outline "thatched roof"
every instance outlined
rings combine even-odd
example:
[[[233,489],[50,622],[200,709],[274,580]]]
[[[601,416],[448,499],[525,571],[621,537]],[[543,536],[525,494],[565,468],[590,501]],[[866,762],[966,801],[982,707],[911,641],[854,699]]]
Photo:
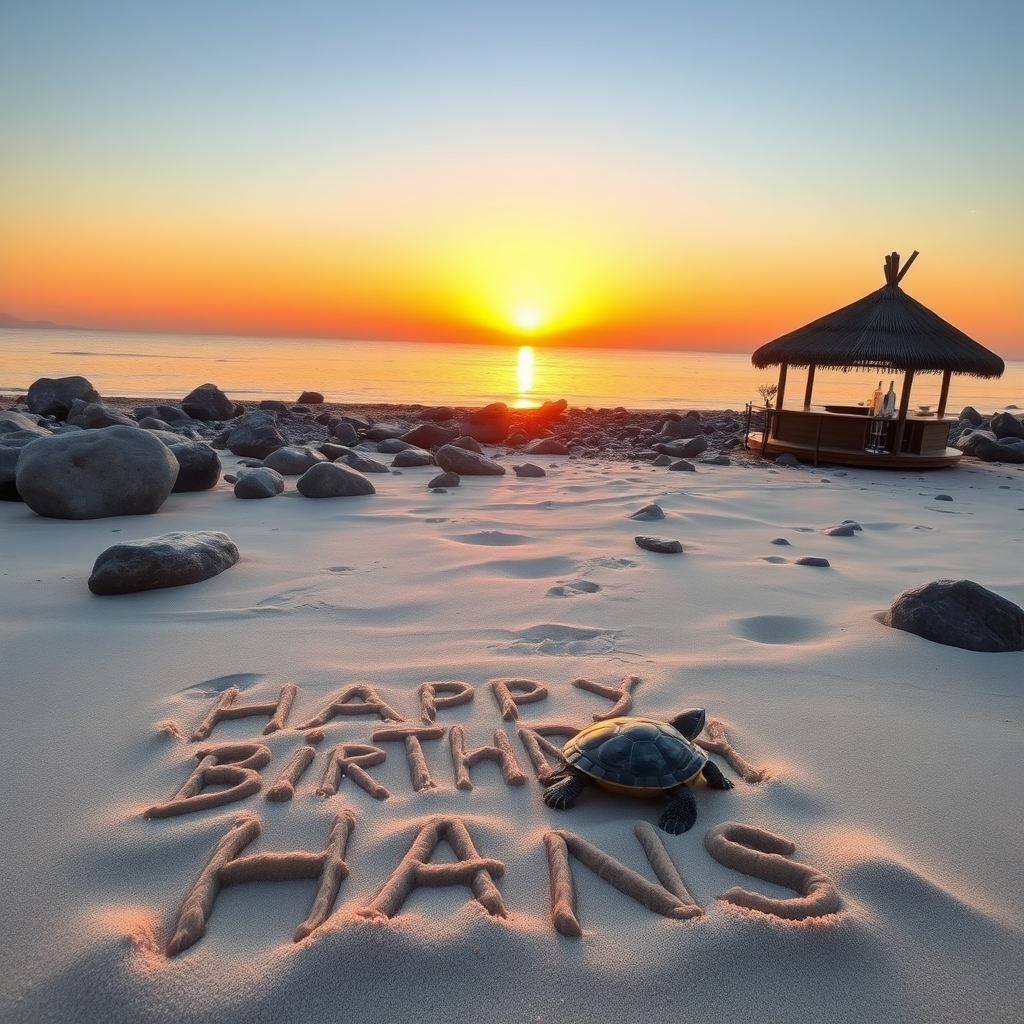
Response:
[[[981,377],[999,377],[1004,371],[1003,360],[904,292],[898,285],[916,256],[916,251],[900,272],[897,252],[885,257],[886,285],[865,297],[762,346],[753,353],[752,362],[758,368],[782,364],[840,369],[852,367],[953,373]]]

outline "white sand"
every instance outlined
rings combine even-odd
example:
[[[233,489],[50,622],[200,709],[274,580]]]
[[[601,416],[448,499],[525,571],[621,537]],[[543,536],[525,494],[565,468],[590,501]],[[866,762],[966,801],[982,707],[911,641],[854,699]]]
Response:
[[[690,475],[634,466],[545,458],[547,479],[469,478],[447,495],[428,492],[429,467],[374,479],[376,496],[315,501],[289,491],[270,501],[237,501],[229,488],[172,496],[157,516],[70,522],[42,519],[20,504],[0,503],[0,628],[3,642],[0,1020],[133,1022],[376,1021],[1018,1021],[1024,997],[1024,654],[971,654],[886,628],[875,618],[901,590],[937,578],[970,578],[1024,606],[1024,475],[1019,468],[975,465],[919,475],[708,466]],[[661,806],[587,790],[573,811],[549,811],[514,724],[502,721],[488,680],[515,676],[545,683],[548,699],[519,707],[520,723],[585,724],[612,702],[569,684],[579,676],[612,686],[634,673],[634,713],[665,717],[697,704],[724,722],[735,749],[772,776],[758,785],[739,781],[730,793],[698,788],[696,827],[664,843],[704,916],[688,921],[658,917],[573,862],[582,938],[561,937],[551,924],[545,832],[570,830],[654,880],[632,828],[638,820],[656,822]],[[448,737],[423,743],[436,791],[414,792],[402,744],[386,743],[387,761],[367,771],[392,794],[379,802],[345,778],[332,798],[317,797],[327,751],[338,742],[369,743],[379,717],[335,717],[292,801],[273,804],[263,794],[225,807],[151,821],[140,812],[171,797],[190,773],[194,746],[157,732],[170,719],[188,736],[232,681],[244,689],[239,701],[272,700],[287,681],[300,687],[286,730],[260,738],[264,717],[219,724],[207,743],[259,739],[274,755],[261,775],[268,787],[303,739],[294,726],[316,715],[344,685],[367,682],[410,724],[419,724],[419,683],[445,679],[473,684],[473,702],[437,712],[438,725],[463,724],[471,748],[505,730],[529,782],[513,788],[489,761],[472,769],[473,790],[456,790]],[[242,814],[258,814],[264,833],[244,853],[321,849],[332,817],[347,807],[357,816],[334,914],[306,940],[291,942],[316,893],[315,881],[241,884],[221,891],[204,938],[173,959],[163,954],[182,903],[220,838]],[[721,866],[704,849],[705,832],[724,821],[756,825],[793,840],[796,859],[832,878],[843,902],[840,913],[794,924],[717,900],[732,885],[786,899],[796,894]],[[85,586],[94,558],[113,542],[199,528],[227,531],[242,551],[238,565],[202,584],[120,597],[93,597]],[[506,865],[496,882],[509,917],[490,917],[466,887],[415,889],[392,920],[360,917],[410,847],[422,822],[439,814],[463,820],[479,854]],[[681,539],[684,555],[655,555],[634,546],[642,532]],[[626,516],[654,499],[669,513],[663,522],[635,523]],[[853,538],[827,537],[819,531],[849,517],[865,528]],[[830,569],[793,565],[802,554],[828,557]],[[443,843],[433,859],[453,859]]]

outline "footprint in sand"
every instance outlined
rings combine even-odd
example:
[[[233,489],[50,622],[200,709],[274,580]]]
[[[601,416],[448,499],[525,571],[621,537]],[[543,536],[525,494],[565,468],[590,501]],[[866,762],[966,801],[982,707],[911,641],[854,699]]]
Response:
[[[488,546],[515,546],[531,543],[531,538],[525,536],[505,533],[501,531],[482,531],[471,534],[457,535],[449,539],[466,544]]]
[[[581,579],[567,582],[553,587],[548,590],[545,596],[551,598],[561,598],[577,596],[581,594],[590,594],[597,593],[602,589],[600,585],[591,581]]]
[[[619,631],[583,628],[560,624],[545,623],[504,634],[511,638],[506,649],[518,652],[552,655],[594,655],[607,654],[616,650],[615,645],[621,635]]]
[[[736,620],[731,624],[735,635],[741,638],[764,644],[795,644],[811,642],[822,638],[827,634],[822,622],[812,618],[768,615],[760,615]]]

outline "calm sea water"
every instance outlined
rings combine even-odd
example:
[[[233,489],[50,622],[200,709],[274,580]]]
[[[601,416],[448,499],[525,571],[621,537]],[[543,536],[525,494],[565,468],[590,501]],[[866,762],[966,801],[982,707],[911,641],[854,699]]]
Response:
[[[755,370],[747,354],[497,346],[86,331],[40,330],[0,328],[0,393],[23,393],[37,377],[86,376],[101,395],[180,399],[200,383],[212,382],[236,399],[295,399],[306,388],[322,392],[329,401],[356,403],[404,403],[482,405],[496,400],[525,406],[563,397],[576,406],[644,408],[742,408],[748,400],[759,404],[757,385],[776,382],[776,370]],[[995,380],[953,377],[949,402],[951,410],[970,404],[986,413],[1012,405],[1024,407],[1024,362],[1009,362],[1002,378]],[[868,400],[880,377],[877,371],[818,371],[813,400],[850,404]],[[940,376],[917,376],[913,390],[913,404],[937,404]],[[789,405],[803,399],[804,371],[793,370],[788,380]]]

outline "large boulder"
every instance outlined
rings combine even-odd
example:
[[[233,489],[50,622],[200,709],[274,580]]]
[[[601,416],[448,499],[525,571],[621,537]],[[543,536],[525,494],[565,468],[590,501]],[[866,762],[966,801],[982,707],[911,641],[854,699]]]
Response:
[[[311,448],[302,446],[286,446],[277,449],[265,458],[264,466],[284,476],[300,476],[314,465],[328,460],[324,454]]]
[[[462,420],[461,433],[472,437],[479,442],[486,444],[496,444],[504,440],[508,435],[512,420],[512,415],[506,404],[500,402],[491,404],[479,410],[470,413]]]
[[[988,462],[1024,463],[1024,438],[1008,437],[997,440],[992,432],[978,429],[966,432],[955,442],[955,446],[966,454]]]
[[[17,464],[16,487],[23,500],[38,514],[61,519],[88,519],[114,516],[148,514],[156,512],[172,491],[179,471],[179,464],[169,449],[151,433],[138,428],[117,425],[100,429],[56,434],[33,441],[23,449]]]
[[[322,498],[371,494],[376,493],[372,483],[360,473],[343,464],[323,462],[311,467],[297,480],[296,487],[303,496],[311,498]]]
[[[418,425],[402,435],[400,440],[419,448],[428,449],[448,443],[458,436],[458,428],[452,425],[444,426],[432,421],[426,421]]]
[[[234,486],[234,494],[237,498],[246,499],[260,499],[272,497],[282,493],[285,487],[284,477],[279,473],[264,466],[244,471],[239,474]]]
[[[27,415],[13,410],[0,411],[0,439],[7,434],[27,431],[38,436],[48,435],[51,431],[48,427],[39,422],[40,417]]]
[[[276,450],[285,446],[287,442],[278,429],[276,414],[268,411],[251,411],[244,414],[238,422],[227,434],[226,447],[236,456],[264,459]]]
[[[443,471],[466,475],[504,475],[506,471],[505,467],[485,455],[470,451],[453,444],[446,444],[439,449],[435,456],[438,465]]]
[[[692,458],[698,456],[708,449],[709,445],[706,436],[702,433],[688,439],[679,439],[666,443],[657,443],[652,446],[655,451],[676,458]]]
[[[1008,412],[999,412],[992,416],[990,422],[990,429],[998,440],[1009,438],[1024,438],[1024,420]]]
[[[137,421],[132,417],[113,409],[108,408],[97,402],[85,402],[75,398],[67,417],[67,423],[85,429],[97,429],[114,425],[137,426]]]
[[[894,599],[883,621],[886,625],[909,632],[937,643],[978,652],[1007,652],[1024,650],[1024,611],[1014,603],[970,580],[937,580],[903,592]]]
[[[42,416],[53,416],[63,421],[69,414],[74,400],[78,399],[86,403],[99,402],[101,397],[86,378],[81,376],[71,376],[57,379],[45,378],[37,379],[28,389],[26,400],[30,412]]]
[[[242,408],[226,396],[224,392],[211,383],[205,383],[192,391],[181,401],[182,410],[194,419],[206,421],[223,420],[233,418],[242,412]]]
[[[174,493],[203,491],[214,487],[219,481],[222,468],[221,461],[217,453],[210,445],[203,441],[181,436],[172,431],[160,430],[148,431],[167,446],[178,463],[179,472],[173,488]]]
[[[103,551],[96,560],[88,582],[89,589],[96,595],[126,594],[146,590],[185,585],[206,580],[222,572],[239,560],[238,548],[227,534],[217,531],[182,532],[178,531],[151,538],[119,543]]]

